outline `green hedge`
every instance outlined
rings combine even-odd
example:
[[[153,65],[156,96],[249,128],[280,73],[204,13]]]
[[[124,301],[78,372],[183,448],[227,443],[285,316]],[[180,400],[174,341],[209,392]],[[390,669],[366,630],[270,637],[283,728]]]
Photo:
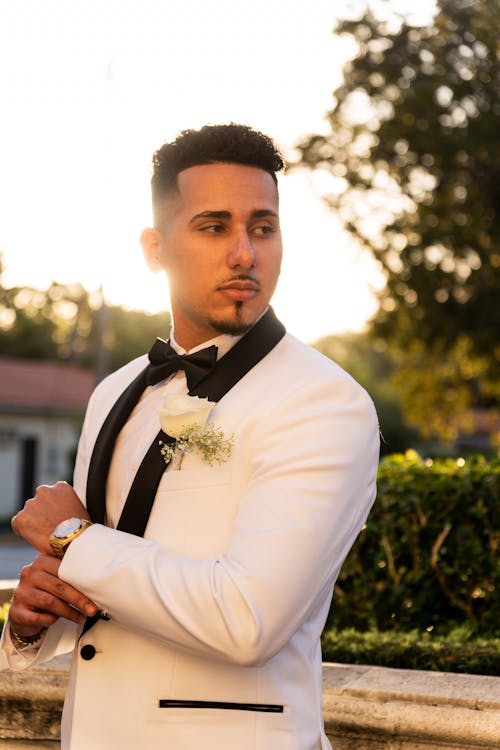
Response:
[[[353,627],[357,630],[413,630],[445,633],[466,623],[471,632],[484,636],[499,634],[500,612],[500,457],[488,462],[481,456],[466,459],[423,460],[412,450],[404,455],[393,455],[382,459],[379,471],[377,501],[340,574],[328,622],[338,630]]]
[[[332,629],[324,632],[322,638],[323,660],[326,661],[406,669],[432,670],[446,672],[459,672],[498,676],[500,672],[500,638],[474,638],[469,629],[464,627],[453,630],[445,636],[416,631],[400,632],[391,631],[381,632],[375,630],[362,633],[353,629],[338,631]]]

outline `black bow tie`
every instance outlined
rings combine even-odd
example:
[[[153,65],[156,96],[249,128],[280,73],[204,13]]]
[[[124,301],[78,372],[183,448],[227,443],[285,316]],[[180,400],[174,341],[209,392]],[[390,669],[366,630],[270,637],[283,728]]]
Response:
[[[178,355],[169,343],[157,338],[148,355],[151,364],[147,376],[147,385],[153,385],[182,369],[185,373],[189,390],[191,390],[206,376],[214,369],[217,359],[217,347],[214,345],[189,355]]]

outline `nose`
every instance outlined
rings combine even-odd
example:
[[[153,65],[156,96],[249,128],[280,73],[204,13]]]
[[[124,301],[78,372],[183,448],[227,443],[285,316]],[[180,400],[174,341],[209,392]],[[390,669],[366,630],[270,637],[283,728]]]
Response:
[[[234,268],[239,267],[249,269],[255,265],[256,256],[254,247],[251,238],[246,229],[242,229],[236,236],[228,252],[228,256],[227,260],[229,268]]]

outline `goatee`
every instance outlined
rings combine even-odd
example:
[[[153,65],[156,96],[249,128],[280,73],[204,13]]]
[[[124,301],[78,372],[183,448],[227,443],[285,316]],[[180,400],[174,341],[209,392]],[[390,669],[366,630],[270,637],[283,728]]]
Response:
[[[242,319],[242,314],[244,302],[240,301],[236,301],[234,304],[235,316],[234,320],[224,321],[220,321],[214,320],[210,321],[214,330],[221,334],[237,335],[241,335],[247,332],[253,325],[254,321],[248,322],[244,322]]]

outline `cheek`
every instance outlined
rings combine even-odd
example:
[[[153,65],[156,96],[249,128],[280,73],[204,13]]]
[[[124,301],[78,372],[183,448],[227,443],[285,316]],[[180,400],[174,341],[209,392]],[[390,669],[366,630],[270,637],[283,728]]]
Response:
[[[179,274],[175,280],[177,287],[182,289],[183,294],[188,297],[193,301],[203,301],[212,290],[214,286],[214,281],[215,275],[211,264],[198,261],[185,264],[179,271]]]
[[[169,278],[178,285],[186,286],[184,285],[196,286],[199,275],[199,263],[190,253],[174,253],[166,260],[165,267]]]
[[[272,284],[276,284],[280,273],[282,257],[281,251],[277,251],[264,256],[263,266],[264,274],[270,285]]]

